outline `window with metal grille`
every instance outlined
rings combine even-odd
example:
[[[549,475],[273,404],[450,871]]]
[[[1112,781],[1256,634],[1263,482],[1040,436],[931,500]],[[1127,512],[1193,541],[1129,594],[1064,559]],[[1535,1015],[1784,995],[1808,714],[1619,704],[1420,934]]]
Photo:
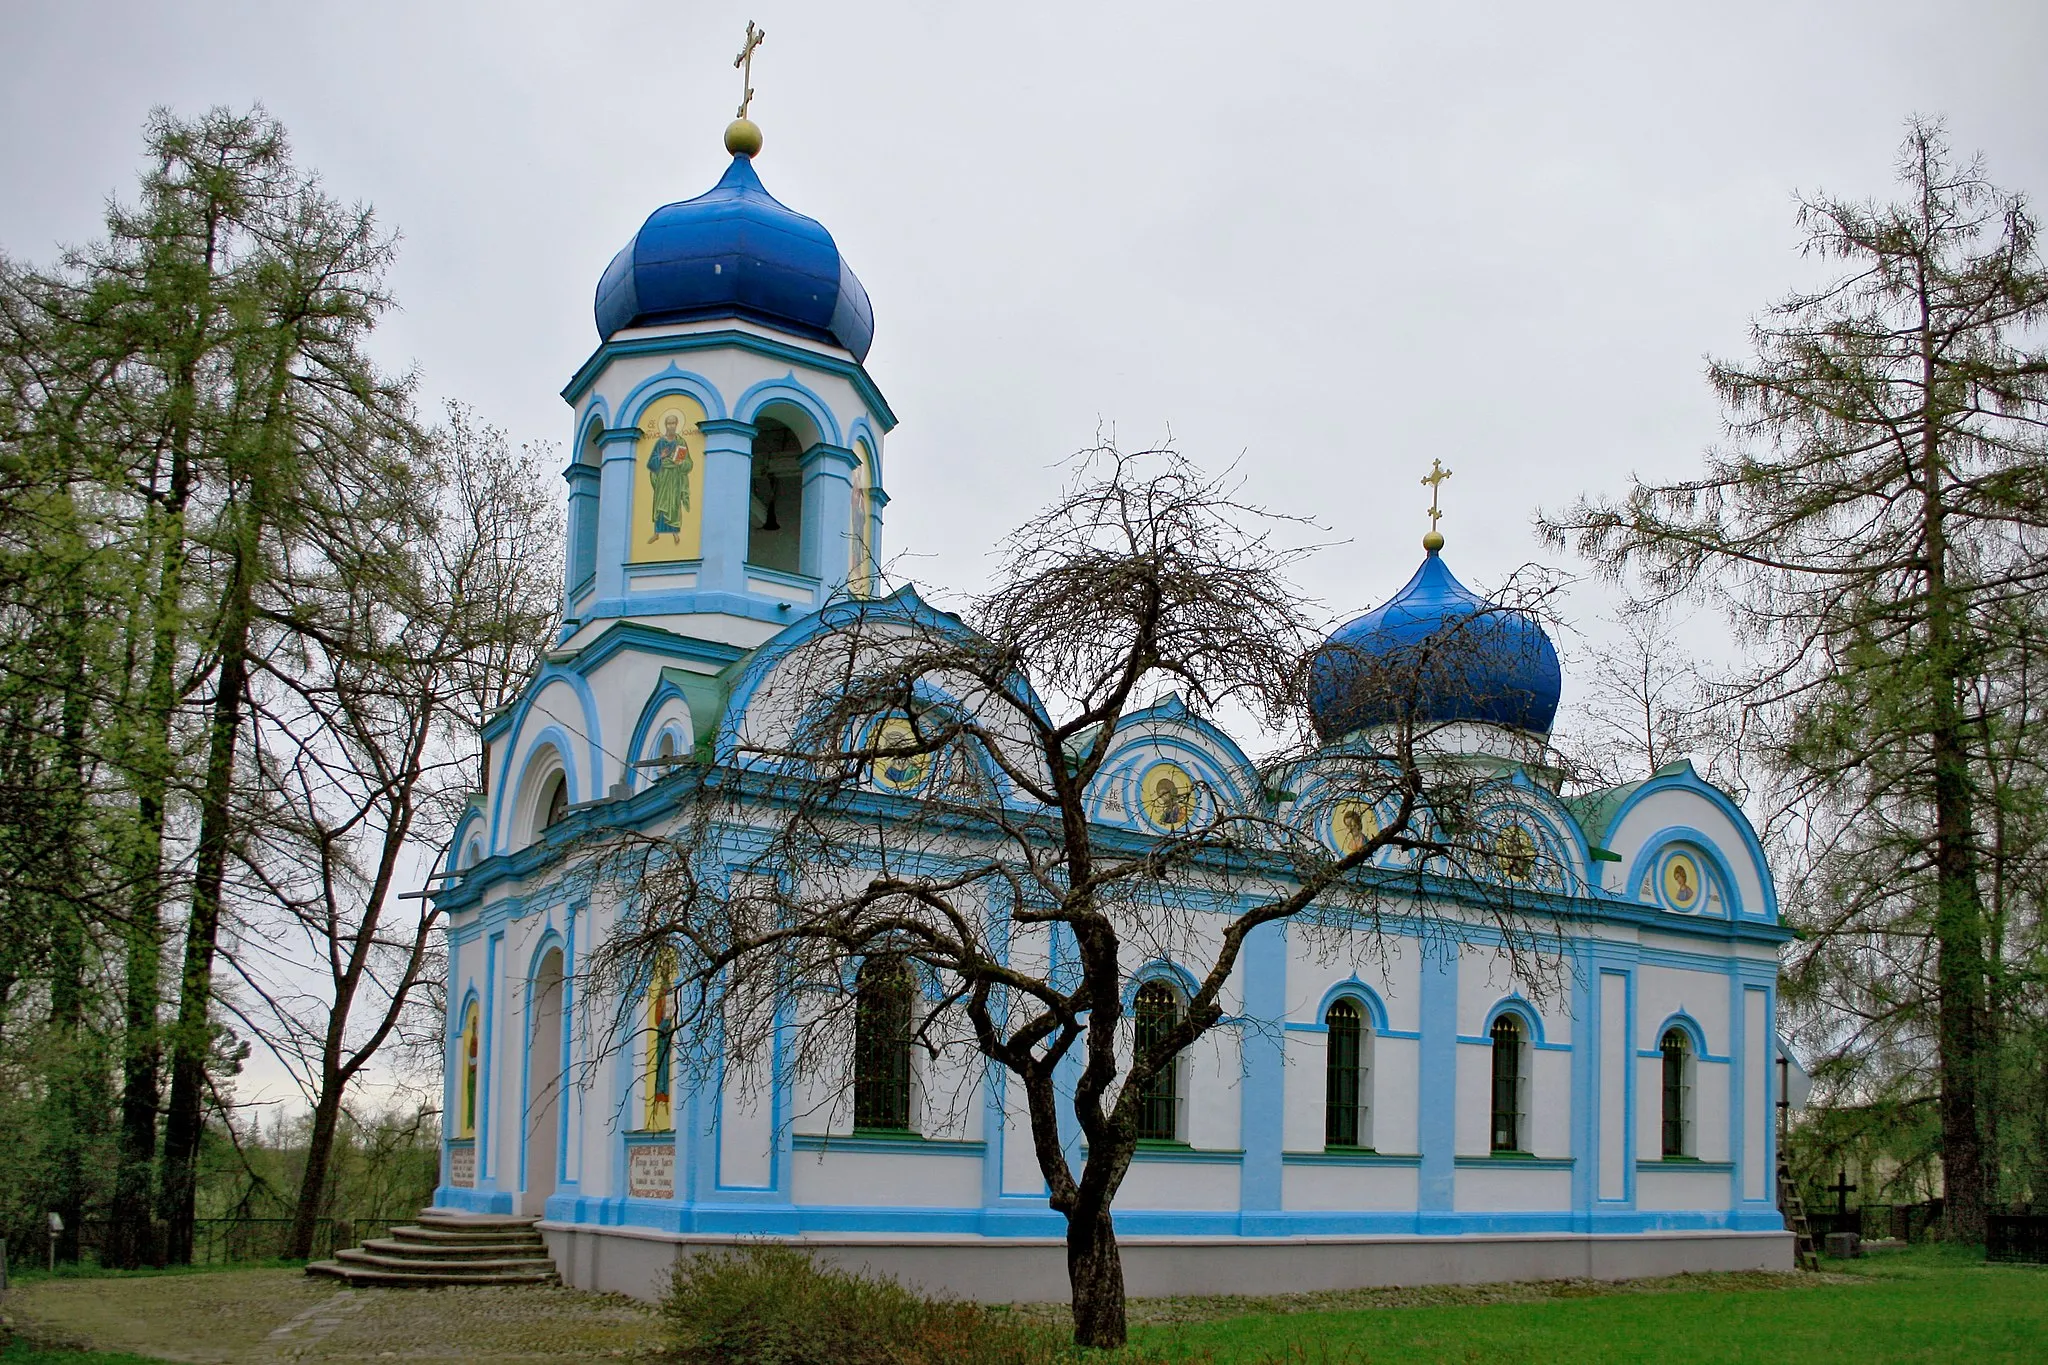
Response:
[[[1491,1028],[1492,1060],[1492,1103],[1491,1150],[1501,1152],[1522,1151],[1524,1119],[1521,1091],[1524,1066],[1522,1024],[1512,1014],[1501,1016]]]
[[[1688,1080],[1689,1047],[1685,1032],[1673,1027],[1665,1033],[1661,1041],[1662,1064],[1663,1124],[1662,1148],[1664,1157],[1688,1156],[1690,1120],[1690,1088]]]
[[[1362,1120],[1367,1072],[1364,1055],[1364,1032],[1360,1009],[1350,1000],[1339,1000],[1331,1005],[1325,1015],[1327,1030],[1326,1070],[1326,1146],[1353,1147],[1364,1145]]]
[[[1178,1139],[1178,1057],[1167,1060],[1141,1089],[1137,1127],[1138,1139],[1171,1141]],[[1180,1001],[1170,985],[1154,980],[1141,986],[1134,999],[1135,1046],[1138,1057],[1146,1056],[1179,1021]]]
[[[854,1071],[854,1124],[857,1129],[907,1131],[911,1129],[911,1078],[910,1055],[915,979],[909,964],[897,958],[869,958],[860,969],[857,986]]]

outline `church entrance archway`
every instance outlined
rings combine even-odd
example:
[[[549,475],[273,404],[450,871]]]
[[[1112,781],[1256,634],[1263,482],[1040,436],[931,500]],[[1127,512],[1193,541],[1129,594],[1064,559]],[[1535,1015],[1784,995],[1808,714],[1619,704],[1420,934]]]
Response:
[[[521,1213],[543,1214],[546,1199],[555,1191],[560,1153],[560,1120],[564,1074],[562,1044],[563,958],[560,949],[550,949],[542,958],[530,982],[531,999],[527,1062],[527,1095]]]

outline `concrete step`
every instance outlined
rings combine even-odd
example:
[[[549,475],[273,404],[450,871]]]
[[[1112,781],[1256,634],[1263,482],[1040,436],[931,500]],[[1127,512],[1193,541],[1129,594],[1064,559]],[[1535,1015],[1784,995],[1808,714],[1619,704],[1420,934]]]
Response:
[[[439,1230],[458,1232],[470,1231],[529,1232],[538,1221],[538,1216],[483,1215],[429,1209],[420,1211],[415,1220],[416,1225]]]
[[[525,1228],[484,1229],[455,1231],[436,1226],[400,1225],[389,1230],[392,1239],[433,1245],[462,1246],[497,1244],[512,1242],[537,1245],[543,1244],[540,1235]]]
[[[340,1279],[353,1286],[408,1288],[430,1288],[454,1285],[519,1285],[556,1283],[557,1277],[551,1266],[545,1271],[471,1273],[454,1273],[444,1268],[435,1273],[404,1272],[351,1265],[337,1262],[312,1262],[305,1267],[308,1275]]]
[[[358,1248],[337,1251],[333,1260],[347,1267],[363,1267],[429,1276],[448,1274],[491,1274],[509,1272],[526,1272],[538,1270],[553,1274],[553,1263],[546,1255],[481,1258],[458,1261],[425,1261]]]
[[[406,1239],[368,1239],[362,1245],[366,1249],[389,1255],[402,1255],[422,1260],[463,1259],[498,1256],[546,1256],[545,1243],[536,1237],[530,1240],[481,1242],[454,1244]]]

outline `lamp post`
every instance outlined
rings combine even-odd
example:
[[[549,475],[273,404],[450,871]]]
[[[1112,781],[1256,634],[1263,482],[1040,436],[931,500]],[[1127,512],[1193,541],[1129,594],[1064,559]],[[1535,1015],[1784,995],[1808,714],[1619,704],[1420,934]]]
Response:
[[[48,1237],[48,1268],[53,1274],[55,1265],[56,1253],[58,1240],[64,1229],[63,1219],[57,1211],[52,1210],[47,1214]]]

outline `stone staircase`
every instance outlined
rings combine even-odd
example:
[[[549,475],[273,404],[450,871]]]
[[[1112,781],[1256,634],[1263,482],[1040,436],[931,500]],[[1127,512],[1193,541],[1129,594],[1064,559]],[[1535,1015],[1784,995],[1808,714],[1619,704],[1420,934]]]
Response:
[[[339,1278],[353,1286],[422,1287],[457,1285],[504,1285],[554,1283],[558,1277],[540,1234],[533,1228],[536,1218],[475,1215],[428,1209],[421,1212],[415,1224],[394,1227],[389,1238],[368,1240],[362,1247],[337,1251],[334,1260],[308,1263],[307,1275]]]

